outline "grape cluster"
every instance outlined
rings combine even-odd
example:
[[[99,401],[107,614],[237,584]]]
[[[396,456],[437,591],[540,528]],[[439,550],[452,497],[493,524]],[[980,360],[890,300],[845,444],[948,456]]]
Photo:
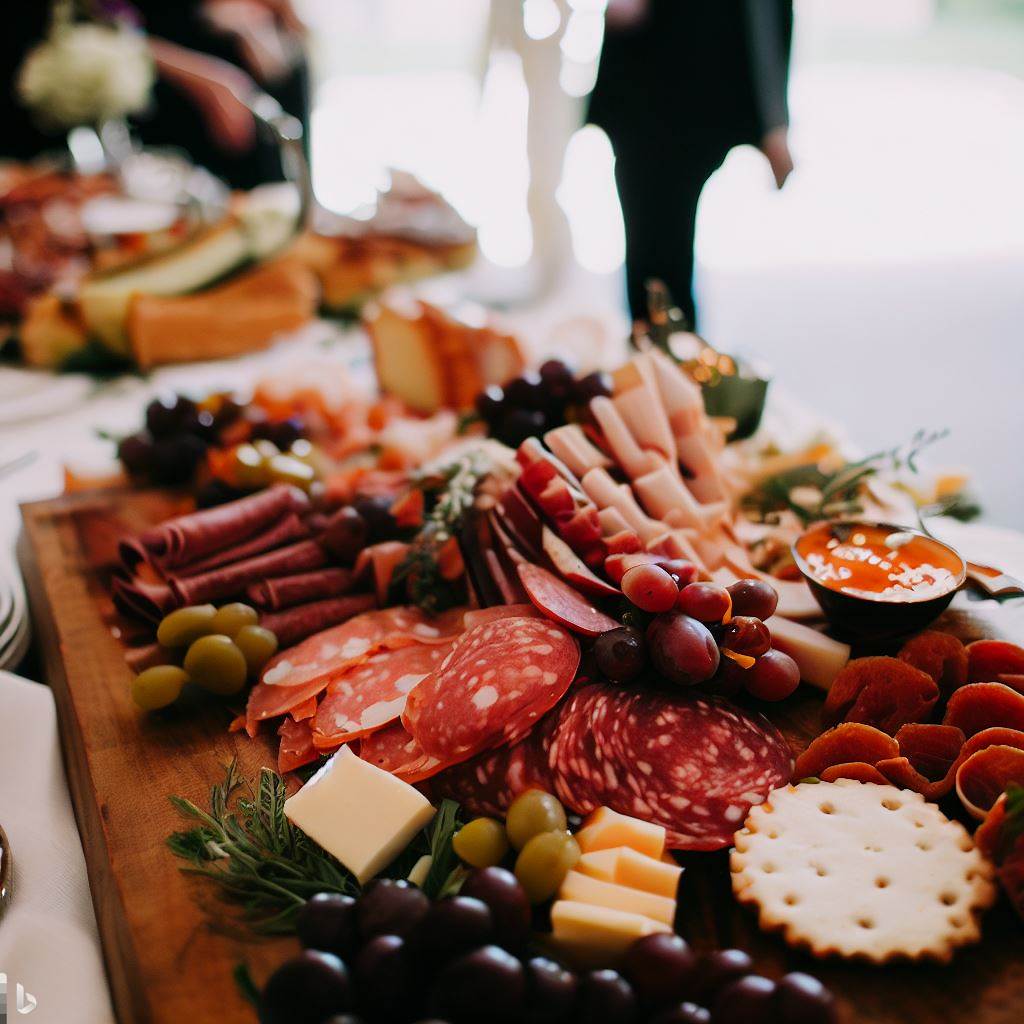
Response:
[[[491,435],[509,447],[516,447],[529,437],[542,435],[545,431],[564,424],[570,419],[578,418],[579,412],[592,398],[611,394],[611,383],[607,373],[595,372],[576,379],[570,367],[560,360],[552,359],[543,363],[538,371],[529,371],[507,383],[504,387],[490,386],[477,396],[476,411],[486,424]]]
[[[650,663],[665,680],[680,686],[700,685],[714,693],[731,696],[743,689],[758,699],[776,701],[789,696],[801,682],[799,668],[790,656],[771,647],[772,637],[764,621],[775,612],[779,597],[769,583],[755,579],[740,580],[726,588],[712,582],[692,581],[696,570],[682,559],[634,565],[626,570],[620,582],[624,596],[638,609],[654,616],[643,633],[633,625],[610,630],[596,638],[594,651],[597,668],[609,679],[622,682],[637,677]]]
[[[220,395],[200,404],[183,395],[170,394],[154,398],[145,409],[145,429],[121,439],[118,445],[118,456],[130,477],[166,486],[179,486],[192,480],[210,445],[217,443],[222,431],[237,420],[242,412],[241,406],[228,396]]]
[[[405,1024],[410,1021],[467,1024],[489,1021],[519,1024],[769,1024],[835,1024],[836,1012],[832,994],[811,975],[792,973],[775,982],[754,973],[751,959],[739,949],[718,950],[699,957],[679,935],[664,933],[641,938],[630,948],[618,970],[600,969],[577,973],[527,948],[531,916],[527,895],[511,873],[496,866],[471,872],[458,895],[431,902],[422,891],[405,881],[377,880],[358,897],[330,893],[313,897],[299,912],[296,928],[305,951],[278,969],[265,985],[260,1002],[260,1024]]]

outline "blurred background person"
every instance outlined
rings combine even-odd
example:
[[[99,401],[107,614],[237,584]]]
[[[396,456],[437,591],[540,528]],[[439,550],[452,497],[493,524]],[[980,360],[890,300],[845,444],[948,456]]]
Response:
[[[793,18],[792,0],[609,0],[598,76],[591,96],[588,119],[607,133],[615,155],[615,175],[623,215],[628,303],[634,320],[646,318],[645,281],[655,277],[664,280],[692,325],[697,321],[692,286],[697,205],[705,184],[735,145],[757,145],[767,158],[779,189],[793,169],[788,143],[787,89]]]

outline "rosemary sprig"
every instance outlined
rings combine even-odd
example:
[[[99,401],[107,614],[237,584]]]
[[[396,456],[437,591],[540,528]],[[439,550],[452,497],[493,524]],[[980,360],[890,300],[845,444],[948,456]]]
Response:
[[[338,861],[287,820],[283,811],[287,793],[283,778],[269,768],[262,769],[255,787],[241,780],[234,761],[227,766],[224,781],[211,787],[209,811],[178,795],[168,798],[184,817],[198,823],[190,829],[173,833],[166,841],[172,853],[187,862],[181,871],[213,881],[222,899],[239,907],[241,923],[264,936],[293,933],[296,913],[311,896],[323,892],[357,895],[360,887],[352,874]],[[443,891],[458,870],[450,842],[461,824],[456,803],[445,800],[429,826],[419,834],[386,873],[391,877],[404,877],[418,858],[428,852],[434,859],[423,890],[433,898]]]

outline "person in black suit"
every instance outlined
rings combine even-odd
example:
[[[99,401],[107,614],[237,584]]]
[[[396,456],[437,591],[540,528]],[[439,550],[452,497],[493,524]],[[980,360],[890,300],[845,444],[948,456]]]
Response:
[[[590,99],[588,120],[606,131],[615,155],[615,172],[625,227],[628,302],[634,319],[646,319],[646,280],[661,278],[693,326],[696,316],[692,287],[696,209],[703,186],[735,145],[755,144],[767,158],[780,189],[793,167],[787,140],[788,117],[787,88],[793,19],[792,0],[610,0],[597,79]]]

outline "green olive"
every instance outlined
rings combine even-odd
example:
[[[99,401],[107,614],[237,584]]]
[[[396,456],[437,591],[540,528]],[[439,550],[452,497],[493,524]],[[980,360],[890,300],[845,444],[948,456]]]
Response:
[[[257,625],[244,625],[234,637],[234,642],[244,656],[250,676],[255,677],[276,652],[278,647],[277,638],[273,632]]]
[[[532,903],[542,903],[555,895],[569,871],[573,868],[580,858],[580,850],[576,841],[567,831],[542,833],[532,837],[521,850],[516,861],[514,873]]]
[[[230,695],[239,692],[245,685],[247,674],[246,662],[242,652],[229,637],[222,634],[212,634],[198,639],[191,645],[184,659],[184,667],[192,681],[215,694]]]
[[[189,680],[188,674],[181,668],[171,665],[159,665],[147,669],[135,677],[131,685],[131,695],[137,706],[148,711],[166,707],[175,702],[184,686]]]
[[[289,483],[303,489],[309,486],[315,478],[315,472],[313,467],[307,463],[289,455],[280,454],[270,458],[267,463],[267,468],[272,479],[277,482]]]
[[[266,486],[269,482],[269,474],[264,456],[251,444],[242,444],[235,449],[235,463],[234,470],[238,484],[243,487],[256,488]]]
[[[564,832],[568,826],[564,809],[556,797],[540,789],[531,789],[523,793],[513,801],[508,810],[506,818],[506,828],[511,846],[520,851],[533,836],[547,832]]]
[[[170,613],[160,622],[157,632],[158,643],[165,647],[187,647],[200,637],[215,631],[212,626],[217,609],[211,604],[180,608]]]
[[[260,455],[264,461],[268,461],[280,454],[280,450],[274,443],[267,439],[262,438],[251,442],[252,445]]]
[[[234,637],[243,626],[258,624],[259,616],[255,609],[248,605],[238,602],[234,602],[225,605],[218,609],[212,621],[212,627],[209,632]]]
[[[460,859],[474,867],[481,868],[494,866],[500,863],[509,849],[505,829],[499,821],[485,817],[479,817],[470,821],[457,832],[452,840],[453,849]]]

